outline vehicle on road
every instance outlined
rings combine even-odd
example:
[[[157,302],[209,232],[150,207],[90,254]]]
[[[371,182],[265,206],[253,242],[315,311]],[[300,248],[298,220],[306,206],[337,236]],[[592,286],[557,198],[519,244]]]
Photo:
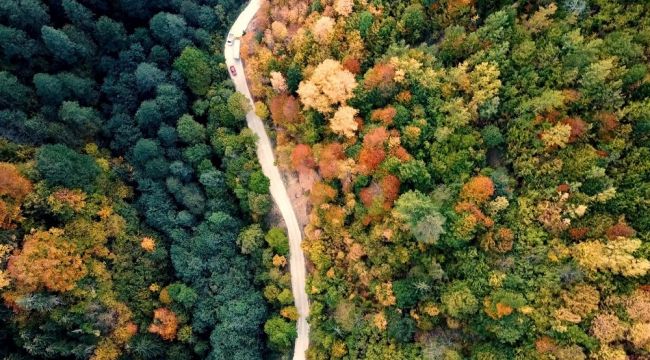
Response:
[[[234,34],[230,33],[227,36],[226,44],[229,46],[232,46],[235,38]]]
[[[233,65],[232,64],[229,68],[230,72],[232,75],[232,76],[236,76],[237,74],[236,67]]]

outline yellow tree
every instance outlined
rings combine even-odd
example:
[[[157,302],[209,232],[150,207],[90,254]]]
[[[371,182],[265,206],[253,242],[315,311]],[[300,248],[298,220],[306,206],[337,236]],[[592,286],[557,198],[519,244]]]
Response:
[[[353,97],[353,91],[357,85],[354,75],[343,67],[337,60],[327,59],[317,66],[309,79],[300,83],[298,93],[302,102],[306,109],[315,109],[320,112],[327,114],[333,111],[333,105],[339,104],[345,105],[346,101]]]
[[[349,138],[353,138],[358,127],[358,125],[354,118],[359,111],[349,106],[341,106],[335,113],[330,122],[330,128],[334,133],[345,136]]]
[[[81,257],[72,243],[63,238],[63,229],[52,228],[48,231],[37,231],[26,236],[23,248],[10,257],[8,264],[7,273],[15,281],[18,293],[32,292],[42,288],[57,292],[71,291],[75,286],[77,281],[85,275],[87,271],[83,264]]]

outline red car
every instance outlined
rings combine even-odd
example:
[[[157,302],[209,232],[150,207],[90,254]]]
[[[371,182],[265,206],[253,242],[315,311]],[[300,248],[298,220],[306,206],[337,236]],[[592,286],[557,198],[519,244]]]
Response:
[[[229,68],[232,75],[232,76],[236,76],[237,74],[237,73],[236,69],[234,65],[231,65]]]

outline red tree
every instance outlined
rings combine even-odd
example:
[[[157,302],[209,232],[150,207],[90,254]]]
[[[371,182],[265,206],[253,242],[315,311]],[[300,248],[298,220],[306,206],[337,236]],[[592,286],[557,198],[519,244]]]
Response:
[[[587,125],[582,119],[578,118],[567,118],[561,122],[568,125],[571,127],[571,131],[569,139],[569,142],[573,142],[580,138],[587,130]]]
[[[324,146],[323,150],[321,152],[320,157],[319,164],[320,175],[325,179],[329,180],[334,178],[338,176],[338,161],[343,159],[345,157],[344,150],[342,145],[338,143],[332,143]]]
[[[292,152],[291,159],[292,165],[295,170],[302,173],[311,169],[315,167],[315,161],[314,161],[311,149],[308,145],[302,144],[297,144]]]
[[[296,123],[300,121],[300,103],[295,97],[284,94],[280,94],[271,98],[269,109],[271,113],[271,118],[276,125],[283,126],[290,124]]]
[[[392,125],[393,120],[397,113],[396,109],[392,105],[384,108],[380,109],[373,110],[371,114],[371,120],[375,121],[380,122],[385,126]]]

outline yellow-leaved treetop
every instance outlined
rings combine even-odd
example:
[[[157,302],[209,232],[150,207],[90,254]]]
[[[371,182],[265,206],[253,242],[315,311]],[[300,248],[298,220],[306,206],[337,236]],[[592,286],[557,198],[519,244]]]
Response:
[[[358,110],[348,106],[341,106],[335,113],[330,122],[330,128],[334,133],[345,136],[349,138],[354,137],[356,131],[358,127],[358,125],[354,118],[358,112]]]
[[[40,289],[45,289],[55,292],[62,292],[72,290],[80,278],[86,275],[87,271],[73,243],[63,238],[63,229],[52,228],[48,231],[37,231],[26,236],[22,249],[9,258],[7,270],[8,274],[16,283],[18,292],[33,292]]]
[[[340,15],[344,17],[348,16],[352,13],[353,9],[354,1],[352,0],[336,0],[334,3],[334,10]]]
[[[322,45],[325,45],[331,42],[334,29],[335,21],[331,17],[323,16],[317,20],[311,28],[315,41]]]
[[[287,90],[287,84],[285,79],[283,75],[279,72],[275,71],[271,71],[270,74],[270,79],[273,90],[279,93],[286,92]]]
[[[621,238],[605,242],[596,240],[583,242],[578,244],[573,247],[573,255],[580,265],[591,271],[608,271],[614,274],[618,274],[629,277],[645,276],[650,270],[650,261],[646,259],[636,258],[632,255],[641,245],[641,240],[637,239]]]
[[[334,110],[333,106],[338,104],[345,105],[346,101],[353,97],[353,91],[356,87],[357,83],[352,73],[346,69],[336,60],[328,59],[317,66],[309,79],[300,83],[298,92],[301,101],[306,109],[315,109],[320,112],[326,114],[330,113]]]
[[[282,41],[283,40],[287,37],[288,33],[288,31],[284,23],[278,21],[274,21],[271,25],[271,29],[273,37],[278,40]]]

